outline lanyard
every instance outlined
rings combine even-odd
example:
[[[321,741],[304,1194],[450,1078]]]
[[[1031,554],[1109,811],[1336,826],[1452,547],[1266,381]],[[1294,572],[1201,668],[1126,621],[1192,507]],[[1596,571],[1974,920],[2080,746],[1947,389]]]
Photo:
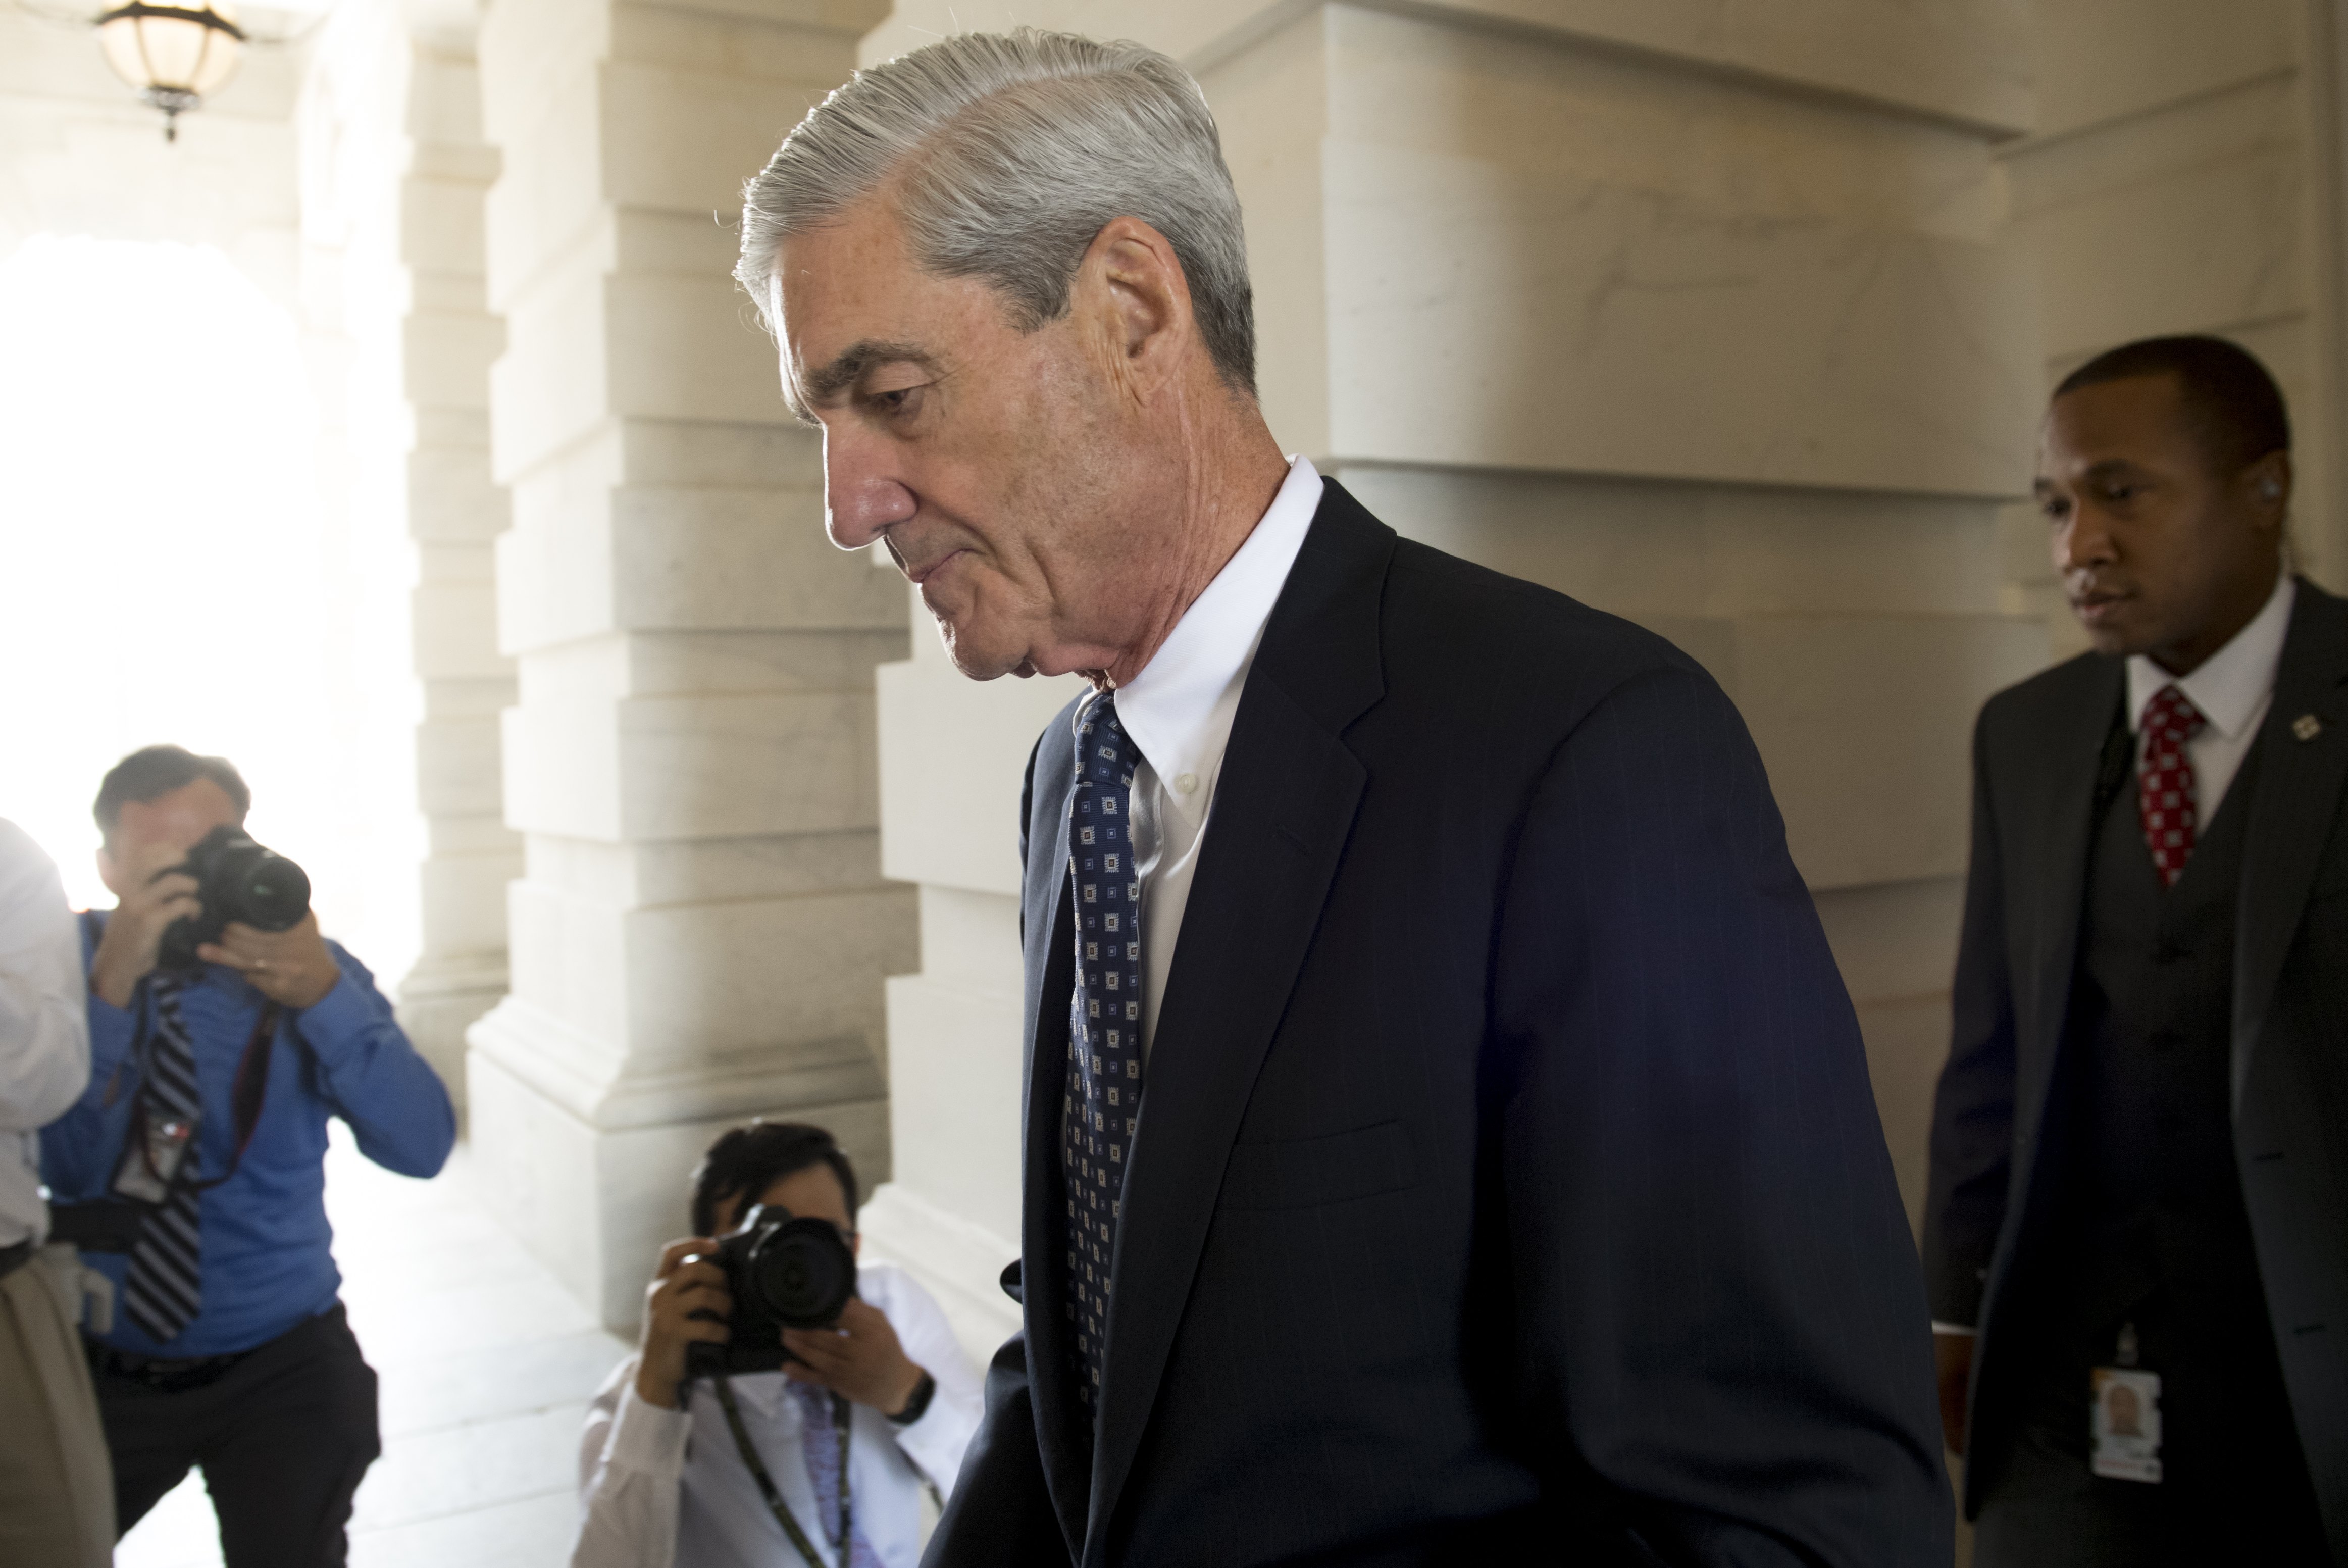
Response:
[[[767,1505],[809,1568],[825,1568],[813,1544],[791,1514],[753,1445],[725,1375],[713,1377],[714,1391],[723,1408],[734,1440]],[[835,1392],[831,1400],[839,1449],[840,1497],[839,1542],[842,1568],[852,1555],[851,1503],[849,1471],[850,1425],[844,1408],[847,1402]],[[805,1432],[801,1441],[813,1440],[814,1433]]]

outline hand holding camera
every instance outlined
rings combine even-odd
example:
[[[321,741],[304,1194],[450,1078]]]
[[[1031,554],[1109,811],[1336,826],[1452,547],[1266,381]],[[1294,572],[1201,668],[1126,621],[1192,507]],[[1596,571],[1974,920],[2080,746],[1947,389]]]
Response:
[[[689,1378],[780,1370],[794,1380],[817,1383],[891,1416],[906,1408],[922,1382],[923,1371],[907,1357],[886,1315],[855,1297],[855,1256],[833,1222],[770,1206],[753,1209],[739,1230],[722,1240],[695,1239],[668,1245],[650,1292],[637,1387],[640,1398],[666,1408],[676,1407],[679,1385]]]
[[[924,1371],[903,1353],[896,1330],[883,1312],[860,1299],[851,1299],[842,1309],[833,1327],[785,1330],[782,1340],[794,1359],[782,1367],[786,1377],[798,1381],[814,1382],[895,1418],[905,1410],[922,1383]]]
[[[239,969],[254,987],[283,1006],[298,1009],[313,1006],[332,989],[341,975],[309,907],[309,879],[296,863],[260,845],[239,828],[222,824],[183,851],[153,841],[126,851],[128,883],[92,965],[91,987],[111,1006],[127,1006],[138,981],[155,967],[183,971],[203,962]]]
[[[723,1347],[729,1338],[733,1303],[724,1270],[713,1260],[719,1243],[708,1237],[675,1241],[664,1247],[647,1296],[645,1320],[635,1381],[638,1397],[646,1403],[663,1408],[676,1408],[687,1373],[688,1350],[699,1344]]]
[[[197,879],[182,869],[184,851],[168,844],[146,844],[126,854],[128,884],[107,923],[89,971],[91,991],[115,1008],[128,1007],[139,980],[156,967],[160,942],[166,930],[201,912]]]

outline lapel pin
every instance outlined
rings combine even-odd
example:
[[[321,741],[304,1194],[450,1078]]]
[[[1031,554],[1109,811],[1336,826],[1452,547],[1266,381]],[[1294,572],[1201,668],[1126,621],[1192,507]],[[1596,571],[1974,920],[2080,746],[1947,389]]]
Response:
[[[2322,731],[2322,722],[2312,713],[2302,715],[2292,722],[2291,730],[2296,738],[2302,742],[2312,740]]]

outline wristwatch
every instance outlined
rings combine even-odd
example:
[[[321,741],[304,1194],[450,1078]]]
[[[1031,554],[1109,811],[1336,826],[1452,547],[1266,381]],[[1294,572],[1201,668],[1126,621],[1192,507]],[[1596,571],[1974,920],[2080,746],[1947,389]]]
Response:
[[[935,1378],[924,1368],[921,1378],[901,1410],[888,1416],[890,1421],[900,1427],[909,1426],[920,1419],[926,1411],[936,1392]]]

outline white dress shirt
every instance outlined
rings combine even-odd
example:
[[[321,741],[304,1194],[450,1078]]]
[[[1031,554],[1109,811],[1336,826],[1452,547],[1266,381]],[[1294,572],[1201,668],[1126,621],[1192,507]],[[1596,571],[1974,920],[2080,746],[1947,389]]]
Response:
[[[590,1406],[581,1452],[582,1522],[572,1568],[803,1568],[801,1556],[771,1512],[736,1444],[723,1409],[706,1381],[693,1382],[686,1408],[670,1410],[647,1404],[635,1395],[636,1357],[616,1368]],[[918,1568],[921,1553],[921,1493],[924,1483],[949,1496],[981,1414],[981,1386],[937,1303],[919,1284],[892,1265],[874,1264],[860,1267],[858,1295],[891,1320],[907,1357],[933,1377],[937,1390],[922,1418],[901,1428],[870,1407],[851,1406],[849,1475],[853,1523],[889,1568]],[[788,1395],[782,1372],[735,1376],[730,1384],[753,1445],[796,1522],[829,1566],[839,1563],[820,1521],[802,1449],[802,1407]]]
[[[2271,704],[2274,683],[2295,600],[2295,583],[2286,569],[2261,611],[2217,653],[2186,676],[2173,676],[2147,656],[2135,655],[2127,659],[2128,723],[2138,738],[2138,762],[2142,759],[2142,720],[2147,706],[2166,686],[2174,683],[2208,722],[2186,745],[2195,775],[2197,819],[2203,831],[2215,818],[2227,790],[2247,756]]]
[[[70,1109],[87,1087],[91,1068],[79,936],[54,863],[19,827],[0,820],[0,1247],[46,1240],[49,1218],[40,1192],[38,1130]]]
[[[1234,556],[1194,602],[1145,668],[1115,693],[1117,718],[1144,758],[1132,780],[1131,827],[1136,868],[1142,890],[1143,977],[1142,1045],[1145,1060],[1151,1044],[1236,710],[1261,635],[1318,510],[1323,482],[1309,460],[1298,456],[1270,507]]]

